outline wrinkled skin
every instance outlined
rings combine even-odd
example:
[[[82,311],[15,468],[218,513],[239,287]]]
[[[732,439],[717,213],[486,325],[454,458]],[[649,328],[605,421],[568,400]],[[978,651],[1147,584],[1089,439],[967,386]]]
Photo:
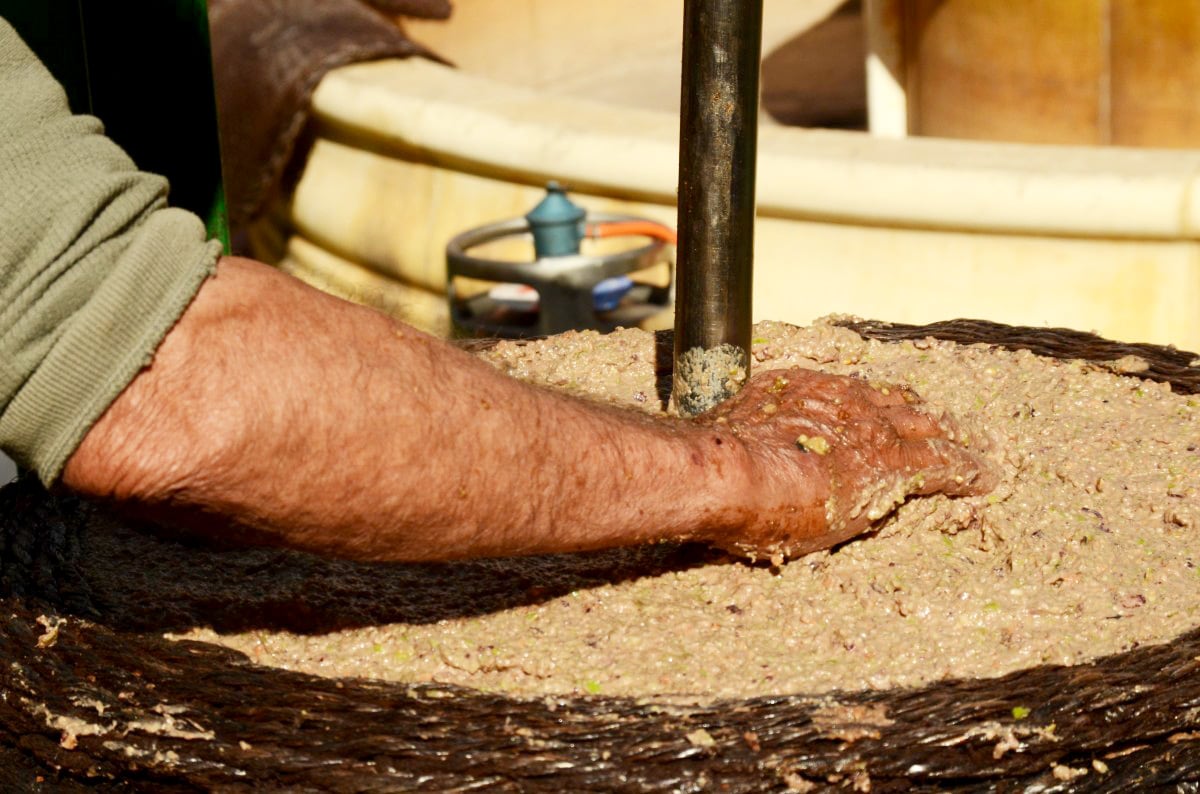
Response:
[[[910,496],[943,493],[950,496],[983,495],[994,487],[998,478],[981,451],[972,450],[958,441],[962,436],[952,416],[932,417],[917,395],[904,387],[871,384],[862,380],[797,368],[757,373],[736,397],[700,416],[698,422],[732,433],[747,449],[753,470],[755,514],[736,535],[709,538],[714,543],[736,553],[768,557],[793,556],[833,545],[862,533]]]
[[[887,507],[907,493],[979,493],[990,483],[977,456],[946,439],[935,423],[905,404],[903,392],[882,393],[859,381],[797,371],[755,377],[737,398],[697,421],[666,420],[586,402],[525,384],[450,346],[382,315],[318,292],[260,262],[225,257],[155,353],[153,364],[136,377],[88,433],[63,472],[64,485],[135,514],[232,543],[263,543],[353,559],[414,561],[567,552],[690,538],[749,553],[792,554],[832,545],[867,528],[872,507],[860,508],[864,496]],[[828,454],[800,451],[794,443],[800,435],[827,439]]]

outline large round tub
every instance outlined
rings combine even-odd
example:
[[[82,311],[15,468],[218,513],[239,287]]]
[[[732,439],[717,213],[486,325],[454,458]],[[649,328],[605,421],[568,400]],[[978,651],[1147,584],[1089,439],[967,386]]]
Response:
[[[1200,348],[1200,211],[1193,199],[1200,161],[1197,151],[999,143],[931,138],[889,138],[865,132],[811,129],[765,124],[760,128],[754,300],[754,317],[804,323],[827,313],[847,313],[916,324],[967,316],[1021,325],[1072,327],[1119,339]],[[678,68],[648,87],[650,40],[664,53],[678,53],[678,7],[643,13],[642,23],[664,28],[656,37],[632,38],[642,61],[620,50],[611,57],[627,59],[631,101],[620,105],[616,88],[596,98],[579,79],[529,86],[499,76],[482,74],[481,63],[505,50],[468,41],[490,30],[478,18],[490,8],[517,21],[491,29],[495,37],[518,23],[552,18],[531,12],[539,3],[480,3],[459,9],[463,33],[454,38],[450,21],[441,36],[478,55],[459,69],[419,59],[358,64],[327,74],[313,97],[318,136],[301,177],[285,203],[252,235],[258,253],[335,292],[382,306],[433,330],[445,332],[445,242],[465,229],[527,212],[552,178],[570,186],[577,201],[594,210],[632,213],[674,225],[678,123],[674,107],[663,108],[662,86],[677,82]],[[767,3],[765,58],[832,10],[837,3],[794,4],[791,18],[776,17],[785,3]],[[551,36],[561,52],[594,35],[587,13],[620,16],[609,4],[570,4],[582,18]],[[622,77],[603,74],[604,86]],[[413,33],[428,34],[433,22]]]

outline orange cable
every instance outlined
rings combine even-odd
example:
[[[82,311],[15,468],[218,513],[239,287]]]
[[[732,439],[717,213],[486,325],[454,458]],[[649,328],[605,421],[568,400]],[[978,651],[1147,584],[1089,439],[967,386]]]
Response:
[[[675,231],[669,227],[652,221],[617,221],[611,222],[588,224],[586,231],[589,238],[604,238],[608,237],[641,235],[650,237],[664,241],[673,245],[677,243],[677,236]]]

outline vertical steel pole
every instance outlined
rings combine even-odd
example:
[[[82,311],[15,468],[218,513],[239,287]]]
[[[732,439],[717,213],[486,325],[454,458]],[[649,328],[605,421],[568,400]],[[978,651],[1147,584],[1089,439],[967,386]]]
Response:
[[[681,415],[692,416],[709,409],[736,393],[748,377],[750,368],[752,272],[756,168],[756,146],[763,0],[685,0],[684,19],[680,141],[678,243],[673,398]]]

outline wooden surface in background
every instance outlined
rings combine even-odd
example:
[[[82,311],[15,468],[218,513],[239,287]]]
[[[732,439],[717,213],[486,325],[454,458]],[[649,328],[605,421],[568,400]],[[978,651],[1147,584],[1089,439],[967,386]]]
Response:
[[[1189,147],[1200,143],[1200,0],[914,0],[906,5],[904,44],[907,53],[910,130],[912,134],[1027,142]]]
[[[1200,145],[1200,3],[1195,0],[1114,0],[1110,3],[1112,11],[1112,70],[1113,142],[1130,145],[1192,147]]]

